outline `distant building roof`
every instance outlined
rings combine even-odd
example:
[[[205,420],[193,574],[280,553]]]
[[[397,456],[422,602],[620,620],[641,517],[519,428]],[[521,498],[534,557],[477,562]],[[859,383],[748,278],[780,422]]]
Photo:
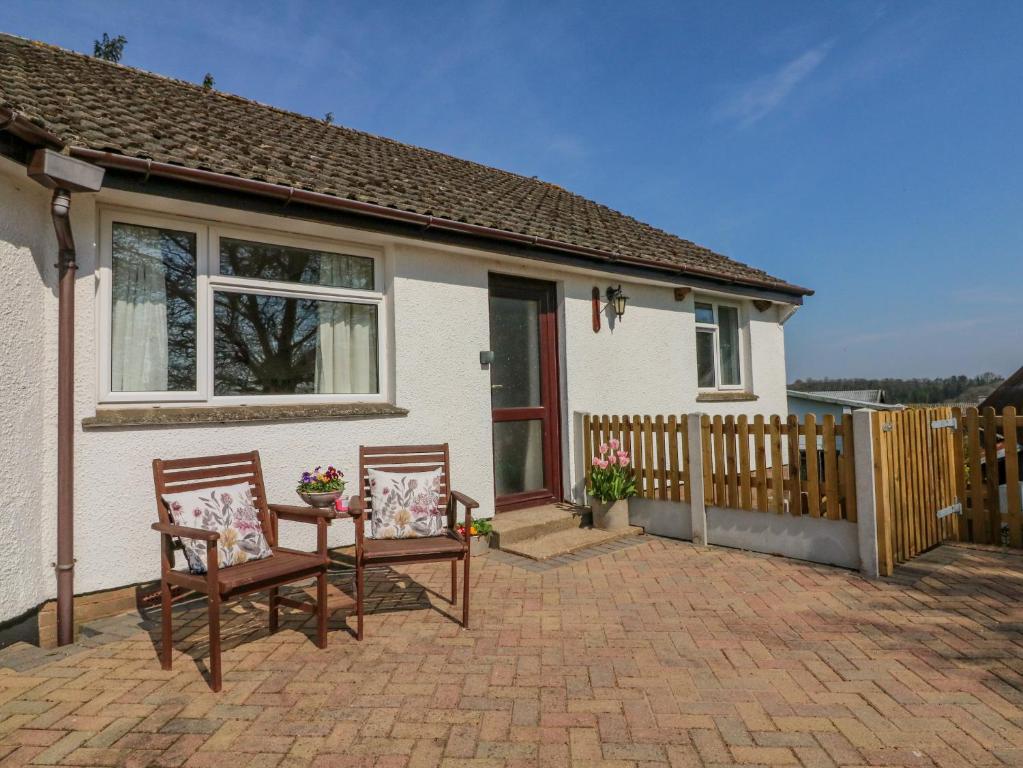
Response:
[[[812,394],[867,403],[878,403],[882,404],[886,402],[884,390],[880,389],[867,389],[865,390],[814,390]]]
[[[899,404],[884,404],[881,399],[869,400],[860,399],[846,396],[851,394],[856,395],[860,394],[881,393],[881,390],[861,390],[826,392],[807,392],[789,389],[787,393],[789,398],[796,398],[816,402],[826,403],[857,408],[867,408],[877,410],[903,410],[906,406]]]
[[[998,412],[1008,406],[1015,406],[1018,411],[1023,410],[1023,367],[1021,367],[981,402],[978,408],[994,407]]]

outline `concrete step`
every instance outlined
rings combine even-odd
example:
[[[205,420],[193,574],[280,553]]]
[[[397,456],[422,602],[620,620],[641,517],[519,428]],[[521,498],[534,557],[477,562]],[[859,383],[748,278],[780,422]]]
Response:
[[[553,504],[539,507],[500,513],[493,518],[493,533],[491,543],[494,548],[505,549],[515,543],[568,530],[577,529],[590,523],[590,509],[566,504]]]
[[[631,526],[623,529],[613,530],[605,530],[586,527],[579,527],[543,534],[537,537],[524,539],[501,547],[503,551],[536,560],[544,560],[602,544],[625,537],[640,535],[644,530],[639,527]]]

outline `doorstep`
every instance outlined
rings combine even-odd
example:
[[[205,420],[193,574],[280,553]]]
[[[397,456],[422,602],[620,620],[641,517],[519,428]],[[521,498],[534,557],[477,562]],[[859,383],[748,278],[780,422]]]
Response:
[[[570,529],[526,539],[501,547],[501,551],[540,561],[571,554],[577,551],[594,547],[624,538],[637,536],[643,534],[643,529],[636,526],[629,526],[623,529],[607,530],[585,527]]]
[[[535,560],[545,560],[603,544],[623,537],[639,535],[644,531],[636,526],[612,531],[592,528],[589,508],[560,503],[496,514],[493,520],[494,531],[491,540],[491,546],[495,549]]]

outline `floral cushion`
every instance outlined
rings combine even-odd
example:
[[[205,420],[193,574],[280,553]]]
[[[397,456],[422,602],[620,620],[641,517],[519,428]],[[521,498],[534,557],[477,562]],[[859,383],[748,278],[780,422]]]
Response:
[[[441,483],[441,469],[425,472],[398,473],[372,469],[367,470],[372,500],[371,539],[396,539],[437,536],[444,532],[446,519],[439,507]]]
[[[262,529],[249,484],[242,484],[162,495],[167,504],[173,523],[182,526],[220,532],[218,551],[218,567],[223,568],[273,556]],[[189,570],[194,573],[206,573],[206,541],[184,538],[182,543]]]

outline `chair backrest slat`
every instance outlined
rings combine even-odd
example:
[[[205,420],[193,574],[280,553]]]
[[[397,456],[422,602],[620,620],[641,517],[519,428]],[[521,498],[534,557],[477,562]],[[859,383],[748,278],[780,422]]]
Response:
[[[443,510],[447,504],[450,479],[449,474],[449,454],[448,443],[442,444],[406,446],[360,446],[359,488],[368,511],[368,516],[372,516],[372,495],[369,490],[368,469],[374,469],[392,472],[426,472],[441,468],[441,494],[440,505]]]
[[[245,483],[249,485],[258,511],[263,532],[271,546],[277,546],[277,530],[269,513],[258,450],[247,453],[200,457],[194,457],[166,460],[157,459],[153,461],[153,469],[159,520],[165,523],[173,523],[162,495]]]

